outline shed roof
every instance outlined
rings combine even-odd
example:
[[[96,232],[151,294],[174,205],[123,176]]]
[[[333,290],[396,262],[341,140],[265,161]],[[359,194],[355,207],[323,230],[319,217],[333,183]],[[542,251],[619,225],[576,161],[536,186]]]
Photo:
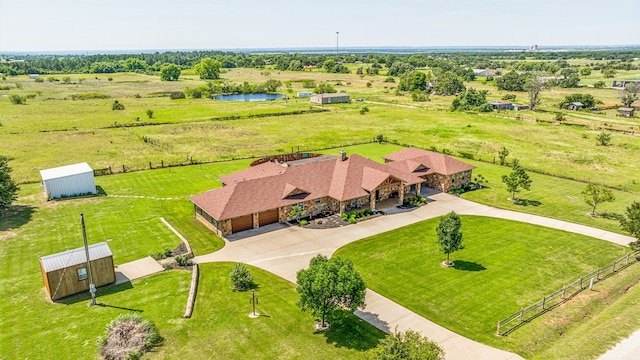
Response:
[[[49,272],[84,263],[86,262],[86,257],[84,247],[74,249],[59,253],[41,257],[40,260],[45,271]],[[106,241],[101,243],[93,244],[88,246],[90,260],[95,260],[111,256],[113,255]]]
[[[619,110],[617,111],[632,112],[636,109],[635,108],[629,107],[622,107],[617,109]]]
[[[65,177],[75,175],[82,174],[90,172],[93,173],[92,168],[85,162],[81,163],[69,165],[53,168],[41,170],[40,172],[43,180],[47,180],[52,179]]]
[[[313,95],[317,97],[328,98],[332,98],[349,96],[349,94],[345,93],[321,93],[323,94],[319,94]]]

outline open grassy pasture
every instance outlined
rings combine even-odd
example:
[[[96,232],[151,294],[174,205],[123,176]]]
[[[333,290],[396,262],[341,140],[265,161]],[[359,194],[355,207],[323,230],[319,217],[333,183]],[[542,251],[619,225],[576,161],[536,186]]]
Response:
[[[497,321],[552,292],[585,273],[616,259],[627,252],[623,247],[584,236],[516,222],[482,217],[462,216],[465,249],[453,254],[451,258],[457,265],[453,268],[444,268],[439,264],[447,258],[439,250],[435,229],[439,220],[433,219],[359,241],[343,247],[335,254],[352,260],[370,288],[435,322],[462,335],[487,344],[530,356],[544,348],[545,344],[531,344],[530,339],[545,336],[545,332],[533,325],[545,321],[545,315],[504,338],[494,336]]]
[[[334,328],[326,333],[315,333],[313,328],[314,318],[297,310],[297,296],[294,285],[267,272],[254,268],[250,268],[259,287],[257,294],[260,302],[256,310],[263,315],[257,319],[248,319],[250,294],[230,291],[228,275],[234,264],[208,264],[201,267],[200,285],[194,313],[192,319],[182,319],[189,285],[190,272],[173,270],[98,292],[98,307],[88,308],[88,296],[77,296],[62,303],[52,304],[45,301],[41,285],[32,286],[22,282],[17,286],[25,295],[20,303],[16,297],[0,305],[3,314],[14,314],[0,318],[0,323],[4,329],[0,334],[0,356],[7,359],[24,358],[97,358],[95,339],[102,334],[107,323],[121,313],[137,312],[157,325],[165,343],[144,358],[215,358],[222,359],[255,358],[292,359],[356,358],[363,351],[376,346],[383,333],[351,314],[343,313],[334,321]]]

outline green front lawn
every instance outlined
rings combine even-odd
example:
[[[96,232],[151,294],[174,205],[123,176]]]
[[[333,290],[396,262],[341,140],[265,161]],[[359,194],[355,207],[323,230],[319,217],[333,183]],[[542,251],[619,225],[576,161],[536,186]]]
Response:
[[[532,350],[526,335],[534,329],[525,327],[506,337],[495,337],[497,321],[554,291],[583,274],[616,259],[626,253],[627,248],[584,236],[517,222],[484,217],[462,216],[465,249],[452,254],[451,258],[456,264],[454,269],[443,268],[440,263],[447,258],[440,252],[435,231],[439,218],[425,221],[350,244],[337,251],[336,255],[352,259],[370,288],[435,322],[459,334],[484,343],[519,353],[528,353]]]
[[[296,307],[297,295],[293,284],[274,275],[256,268],[250,268],[259,287],[256,293],[259,300],[257,310],[262,316],[256,319],[247,318],[252,309],[249,303],[250,293],[231,292],[228,275],[234,264],[208,264],[201,266],[200,285],[192,319],[182,319],[189,287],[190,272],[176,270],[163,273],[98,292],[98,307],[89,308],[87,295],[76,296],[62,303],[52,304],[45,301],[39,274],[35,274],[20,285],[21,295],[10,297],[0,308],[1,313],[13,315],[0,317],[0,357],[9,359],[38,358],[62,359],[97,358],[96,338],[103,334],[105,325],[120,313],[137,312],[157,325],[165,344],[144,357],[152,358],[233,359],[245,358],[268,359],[343,359],[358,358],[363,351],[376,346],[384,333],[349,313],[342,313],[333,322],[333,329],[325,333],[315,333],[313,317],[303,313]]]

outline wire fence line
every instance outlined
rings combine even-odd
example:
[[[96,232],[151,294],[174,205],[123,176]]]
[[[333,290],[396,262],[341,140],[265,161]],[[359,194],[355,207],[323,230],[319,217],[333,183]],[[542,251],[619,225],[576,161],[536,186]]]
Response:
[[[617,273],[627,267],[640,261],[640,251],[636,251],[628,254],[604,266],[594,270],[567,284],[560,289],[546,296],[532,304],[517,311],[498,322],[496,331],[496,335],[501,336],[508,335],[531,320],[553,309],[569,300],[582,291],[587,288],[591,289],[594,284],[603,280]]]

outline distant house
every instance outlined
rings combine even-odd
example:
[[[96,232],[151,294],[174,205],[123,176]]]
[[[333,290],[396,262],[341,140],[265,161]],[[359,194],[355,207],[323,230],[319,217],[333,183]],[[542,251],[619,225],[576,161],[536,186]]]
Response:
[[[59,253],[41,257],[40,262],[41,270],[46,291],[51,300],[55,300],[85,291],[89,291],[89,283],[85,248],[78,248]],[[93,283],[98,287],[116,282],[113,258],[112,253],[106,241],[88,246],[90,263]]]
[[[351,100],[349,95],[345,93],[325,93],[321,94],[316,94],[310,97],[310,102],[318,104],[330,104],[349,103]]]
[[[474,74],[477,76],[487,77],[491,76],[495,76],[500,75],[500,72],[488,69],[473,69]]]
[[[631,107],[620,107],[622,108],[618,108],[617,113],[618,111],[618,115],[622,116],[633,117],[635,109]]]
[[[584,104],[580,102],[573,102],[569,104],[568,107],[569,110],[573,110],[575,111],[579,110],[584,107]]]
[[[313,65],[306,65],[302,68],[307,69],[314,69],[318,67],[314,65]]]
[[[314,94],[311,92],[298,92],[297,95],[298,98],[308,98],[312,96]]]
[[[496,100],[494,101],[488,101],[487,103],[495,110],[512,110],[514,109],[513,105],[510,101],[506,100]]]
[[[40,75],[38,74],[29,74],[29,77],[33,79],[38,78],[40,78]]]
[[[54,168],[41,170],[42,183],[47,199],[53,199],[91,194],[93,195],[97,194],[94,178],[94,173],[91,167],[86,162]]]
[[[616,88],[620,88],[623,89],[628,85],[633,83],[640,84],[640,80],[613,80],[612,83],[612,87]]]
[[[531,109],[529,105],[517,104],[513,104],[513,110],[519,111]]]

